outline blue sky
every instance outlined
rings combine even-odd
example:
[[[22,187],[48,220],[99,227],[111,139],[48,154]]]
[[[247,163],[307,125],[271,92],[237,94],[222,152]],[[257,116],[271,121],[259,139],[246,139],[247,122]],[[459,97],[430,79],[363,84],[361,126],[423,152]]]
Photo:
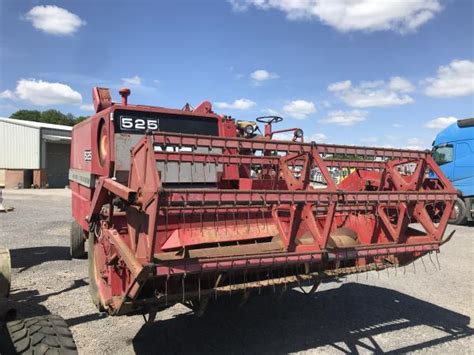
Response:
[[[91,87],[96,86],[111,87],[115,101],[119,101],[118,87],[127,86],[133,91],[129,102],[181,108],[187,101],[195,105],[204,100],[212,101],[216,112],[247,120],[272,112],[286,117],[280,127],[302,127],[307,138],[334,143],[421,148],[427,148],[438,131],[457,118],[474,117],[474,3],[469,0],[398,0],[378,2],[371,0],[304,0],[295,2],[290,0],[116,1],[34,1],[0,0],[0,116],[7,116],[20,108],[44,110],[53,108],[79,115],[91,114]]]

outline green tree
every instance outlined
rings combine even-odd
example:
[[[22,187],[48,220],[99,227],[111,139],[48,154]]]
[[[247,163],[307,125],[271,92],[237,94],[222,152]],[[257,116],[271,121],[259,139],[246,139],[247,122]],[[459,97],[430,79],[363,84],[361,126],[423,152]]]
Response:
[[[41,122],[41,112],[36,110],[19,110],[14,113],[9,117],[11,118],[21,120],[32,121],[37,122]]]
[[[77,117],[70,113],[64,114],[57,110],[52,109],[41,112],[36,110],[21,110],[17,111],[10,116],[10,118],[22,120],[38,122],[71,126],[73,126],[78,123],[88,118],[88,116],[81,116]]]
[[[71,122],[66,115],[57,110],[51,109],[52,110],[48,110],[41,113],[41,122],[46,123],[65,125],[71,125]]]

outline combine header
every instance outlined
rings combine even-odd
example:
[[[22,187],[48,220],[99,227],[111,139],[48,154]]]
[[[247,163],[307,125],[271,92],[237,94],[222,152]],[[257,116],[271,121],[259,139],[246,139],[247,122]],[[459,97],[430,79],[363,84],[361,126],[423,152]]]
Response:
[[[80,256],[84,253],[83,242],[88,237],[91,293],[97,306],[114,315],[136,313],[151,314],[177,303],[184,303],[192,307],[203,307],[211,295],[260,292],[264,287],[276,290],[299,285],[312,285],[314,291],[323,279],[405,265],[426,254],[438,253],[443,237],[456,197],[456,191],[427,152],[407,150],[306,143],[301,128],[283,130],[294,134],[292,141],[273,140],[274,124],[281,121],[281,117],[261,117],[256,121],[264,125],[262,134],[256,122],[240,121],[214,113],[208,101],[192,109],[188,104],[181,110],[127,104],[128,89],[121,89],[122,103],[112,103],[108,89],[94,88],[93,93],[96,114],[73,128],[70,178],[73,195],[72,205],[74,218],[71,249],[73,255]],[[339,182],[334,178],[337,172],[348,177]]]

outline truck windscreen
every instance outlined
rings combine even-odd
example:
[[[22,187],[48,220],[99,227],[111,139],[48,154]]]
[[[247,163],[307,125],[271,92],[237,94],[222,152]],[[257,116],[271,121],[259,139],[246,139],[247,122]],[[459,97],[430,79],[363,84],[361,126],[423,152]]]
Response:
[[[441,145],[443,146],[434,147],[432,151],[432,156],[435,161],[438,165],[442,165],[450,162],[453,161],[453,146],[451,145]]]

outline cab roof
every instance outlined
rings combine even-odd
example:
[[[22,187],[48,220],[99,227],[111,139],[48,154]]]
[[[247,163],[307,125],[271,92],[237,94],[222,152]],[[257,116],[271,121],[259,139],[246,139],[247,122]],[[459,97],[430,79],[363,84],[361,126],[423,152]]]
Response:
[[[433,142],[433,146],[457,141],[470,140],[474,140],[474,119],[470,119],[460,120],[450,125],[440,132],[438,134]]]

